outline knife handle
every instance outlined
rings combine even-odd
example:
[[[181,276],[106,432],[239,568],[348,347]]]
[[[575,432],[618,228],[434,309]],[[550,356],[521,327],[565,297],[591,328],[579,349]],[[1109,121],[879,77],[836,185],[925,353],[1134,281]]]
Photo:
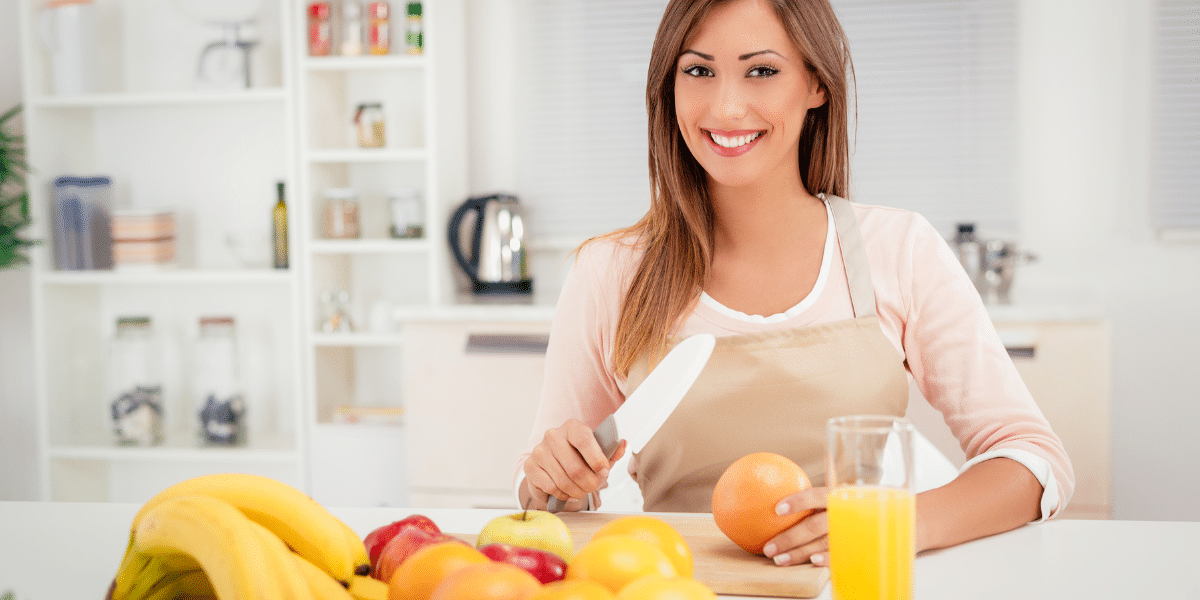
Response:
[[[613,415],[608,415],[593,431],[593,435],[606,457],[611,457],[615,451],[618,445],[620,440],[616,425],[615,419]],[[547,504],[547,510],[552,513],[560,512],[565,506],[565,502],[554,496],[549,496]]]

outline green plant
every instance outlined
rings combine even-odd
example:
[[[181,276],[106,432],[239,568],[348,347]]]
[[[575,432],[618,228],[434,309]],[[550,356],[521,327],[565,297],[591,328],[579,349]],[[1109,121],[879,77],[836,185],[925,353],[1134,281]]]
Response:
[[[28,171],[28,165],[25,159],[24,136],[8,132],[11,123],[21,111],[21,105],[17,105],[0,116],[0,269],[30,263],[23,251],[38,242],[22,238],[19,232],[31,224],[28,196],[25,177]]]

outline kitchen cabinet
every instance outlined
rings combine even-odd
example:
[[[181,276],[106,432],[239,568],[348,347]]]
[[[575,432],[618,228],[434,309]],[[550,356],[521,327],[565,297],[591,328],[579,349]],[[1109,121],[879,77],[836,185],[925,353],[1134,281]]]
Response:
[[[188,19],[171,0],[97,0],[95,4],[101,49],[97,61],[98,86],[94,92],[69,96],[54,94],[48,54],[36,34],[45,3],[20,0],[19,10],[30,202],[35,221],[33,236],[47,242],[33,250],[32,293],[36,406],[42,498],[53,500],[141,501],[174,480],[204,472],[237,470],[260,473],[297,485],[303,485],[300,367],[300,283],[295,270],[269,269],[270,213],[278,180],[294,190],[292,33],[286,25],[293,7],[287,0],[265,0],[256,20],[249,89],[199,91],[194,85],[197,60],[204,45],[221,39],[221,29]],[[175,265],[155,270],[57,271],[53,254],[52,181],[61,175],[112,177],[112,208],[162,208],[175,212]],[[232,315],[237,321],[242,390],[247,404],[248,445],[234,448],[201,448],[196,441],[191,350],[198,333],[198,318],[208,315]],[[115,446],[112,436],[107,383],[114,320],[135,314],[151,317],[163,400],[164,444],[144,447]],[[258,255],[246,254],[242,240],[259,240]]]
[[[1072,461],[1076,482],[1073,498],[1061,515],[1066,518],[1108,519],[1112,513],[1111,466],[1111,380],[1109,328],[1106,322],[1083,311],[1072,315],[1038,315],[1036,311],[1023,311],[1018,307],[999,308],[992,314],[997,330],[1023,380],[1062,443]],[[956,466],[965,463],[965,456],[938,413],[926,403],[914,386],[910,386],[909,418]]]

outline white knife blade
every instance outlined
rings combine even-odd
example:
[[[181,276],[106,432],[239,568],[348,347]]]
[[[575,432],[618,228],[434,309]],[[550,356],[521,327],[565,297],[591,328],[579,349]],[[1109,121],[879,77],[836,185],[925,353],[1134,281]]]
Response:
[[[673,348],[614,413],[610,415],[593,430],[595,438],[606,456],[612,457],[623,434],[628,441],[625,457],[640,452],[676,408],[704,368],[715,346],[715,337],[710,334],[697,334],[687,338]],[[548,501],[548,511],[559,512],[565,503],[552,496]]]

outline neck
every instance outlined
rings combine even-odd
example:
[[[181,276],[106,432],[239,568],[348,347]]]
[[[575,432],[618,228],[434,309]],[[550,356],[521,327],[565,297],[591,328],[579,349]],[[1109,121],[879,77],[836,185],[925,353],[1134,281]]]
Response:
[[[794,180],[769,179],[753,185],[737,187],[724,186],[710,180],[710,193],[716,214],[715,232],[717,252],[758,253],[771,253],[782,244],[793,243],[810,235],[823,235],[825,223],[823,204],[820,199],[808,193],[797,176]]]

